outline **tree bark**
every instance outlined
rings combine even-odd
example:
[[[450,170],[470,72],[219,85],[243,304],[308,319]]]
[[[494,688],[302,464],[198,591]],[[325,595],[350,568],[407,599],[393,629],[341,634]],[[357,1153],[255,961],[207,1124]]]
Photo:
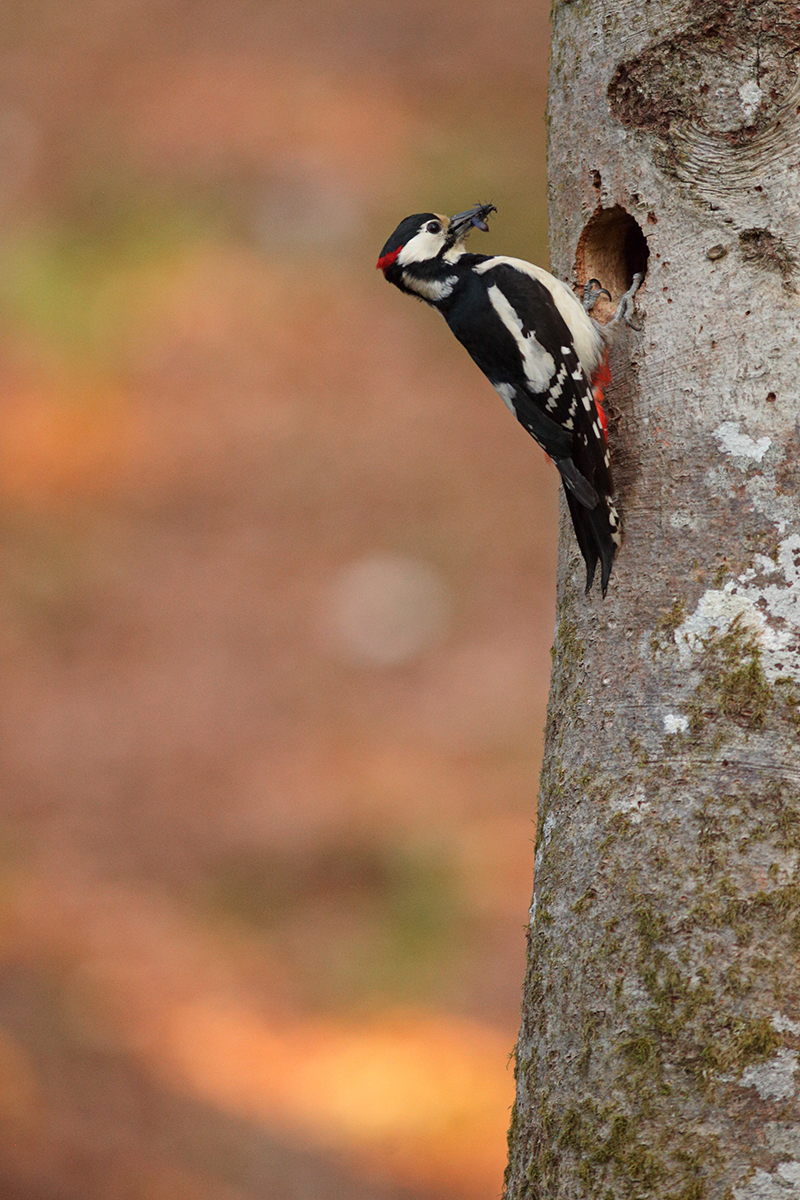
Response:
[[[563,519],[553,671],[540,794],[533,903],[505,1196],[781,1200],[800,1195],[800,481],[800,271],[800,5],[784,0],[556,0],[549,105],[551,249],[554,273],[579,283],[594,275],[617,295],[645,260],[648,272],[637,302],[640,331],[626,330],[612,353],[611,444],[625,537],[606,600],[582,594],[582,563]]]

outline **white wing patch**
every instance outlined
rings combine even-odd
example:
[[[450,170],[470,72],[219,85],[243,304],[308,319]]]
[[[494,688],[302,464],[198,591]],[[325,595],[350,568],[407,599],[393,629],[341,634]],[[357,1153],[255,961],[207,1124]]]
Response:
[[[515,390],[512,385],[505,383],[497,383],[493,385],[512,415],[517,416],[514,404],[514,399],[516,395]]]
[[[551,354],[545,350],[532,331],[526,330],[521,320],[513,306],[499,287],[491,284],[488,289],[489,298],[499,317],[516,341],[522,360],[526,378],[533,391],[541,393],[548,390],[555,371],[555,362]]]
[[[546,402],[546,409],[549,411],[555,411],[558,407],[558,401],[563,392],[563,388],[568,372],[566,364],[562,363],[555,381],[550,388],[548,398]],[[566,422],[564,427],[572,428],[571,422],[567,427]]]
[[[591,378],[602,357],[603,351],[603,340],[601,334],[570,289],[550,273],[524,260],[505,256],[494,256],[474,268],[476,273],[483,274],[500,265],[509,266],[536,280],[545,286],[550,293],[557,308],[571,333],[575,351],[586,374]]]

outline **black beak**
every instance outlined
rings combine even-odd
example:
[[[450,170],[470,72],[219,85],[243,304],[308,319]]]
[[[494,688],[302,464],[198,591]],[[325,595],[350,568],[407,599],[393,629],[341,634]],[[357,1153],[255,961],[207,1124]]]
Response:
[[[490,214],[497,211],[496,207],[492,204],[477,204],[470,209],[450,218],[448,234],[453,241],[459,240],[467,235],[473,226],[485,232],[489,231],[486,220]]]

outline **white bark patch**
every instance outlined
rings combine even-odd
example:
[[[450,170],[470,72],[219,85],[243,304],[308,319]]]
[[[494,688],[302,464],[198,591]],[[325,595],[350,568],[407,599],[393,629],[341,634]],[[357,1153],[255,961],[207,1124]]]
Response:
[[[753,635],[762,651],[762,667],[770,683],[780,676],[793,675],[800,679],[800,535],[794,534],[779,542],[777,561],[759,555],[756,565],[736,580],[728,582],[722,590],[710,589],[703,594],[696,609],[675,631],[674,638],[682,665],[690,666],[693,654],[703,649],[704,642],[714,635],[723,636],[737,618]],[[778,576],[777,582],[756,584],[759,574]]]
[[[644,814],[649,807],[645,791],[642,785],[638,785],[631,796],[623,796],[612,799],[610,807],[614,813],[623,813],[635,824],[641,823]]]
[[[733,1188],[734,1200],[796,1200],[800,1195],[800,1163],[794,1160],[779,1164],[775,1173],[770,1174],[760,1169],[756,1170],[754,1174],[743,1186]]]
[[[542,826],[542,836],[540,844],[536,852],[534,862],[534,889],[536,885],[536,878],[541,867],[544,853],[549,845],[556,823],[556,818],[553,813],[549,813]],[[529,911],[529,920],[531,927],[535,926],[537,903],[535,889]]]
[[[779,1012],[775,1012],[772,1016],[771,1021],[774,1029],[780,1033],[789,1033],[800,1037],[800,1022],[794,1021]]]
[[[748,80],[739,86],[738,91],[741,108],[747,122],[749,123],[755,115],[761,105],[764,95],[762,90],[754,80]]]
[[[796,1161],[788,1161],[778,1165],[777,1170],[777,1174],[784,1180],[792,1186],[797,1195],[800,1195],[800,1162]]]
[[[683,512],[675,512],[669,515],[669,522],[673,529],[696,529],[698,523],[697,518],[694,514],[690,514]]]
[[[549,845],[556,822],[555,816],[552,813],[547,816],[542,827],[542,838],[535,855],[534,868],[534,873],[540,869],[544,853]]]
[[[779,1050],[773,1060],[747,1067],[739,1079],[739,1087],[754,1087],[762,1100],[774,1099],[779,1100],[787,1099],[797,1092],[794,1077],[798,1064],[798,1053],[785,1047]]]
[[[772,444],[770,437],[762,437],[756,441],[740,431],[740,423],[735,421],[725,421],[712,433],[722,448],[735,458],[749,459],[760,463]]]
[[[686,666],[690,666],[693,655],[703,649],[704,645],[713,634],[724,635],[739,616],[754,633],[760,636],[765,625],[764,617],[749,597],[741,593],[736,583],[730,582],[721,590],[709,589],[702,596],[695,611],[675,630],[674,637],[681,663]]]
[[[663,716],[664,729],[667,734],[686,733],[689,727],[689,719],[685,716],[668,713]]]

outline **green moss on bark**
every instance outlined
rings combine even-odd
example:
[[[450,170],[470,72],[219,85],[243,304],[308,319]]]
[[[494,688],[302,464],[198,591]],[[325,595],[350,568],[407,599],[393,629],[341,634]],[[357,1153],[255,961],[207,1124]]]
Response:
[[[695,691],[689,710],[692,732],[699,735],[709,723],[716,723],[724,719],[748,730],[755,731],[762,729],[767,714],[774,703],[773,687],[769,683],[763,671],[761,649],[753,631],[746,626],[740,614],[733,621],[724,634],[713,633],[703,641],[703,649],[698,662],[701,673],[701,680]]]

